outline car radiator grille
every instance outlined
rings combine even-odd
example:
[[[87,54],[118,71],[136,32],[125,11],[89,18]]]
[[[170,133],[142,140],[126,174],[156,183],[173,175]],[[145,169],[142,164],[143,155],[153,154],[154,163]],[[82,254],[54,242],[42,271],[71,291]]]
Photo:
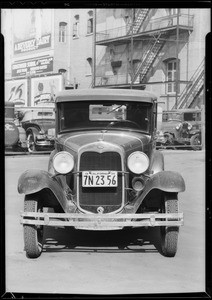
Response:
[[[118,187],[82,187],[82,179],[81,174],[79,180],[79,204],[82,209],[95,213],[97,213],[97,208],[101,206],[104,208],[104,213],[108,213],[117,210],[121,207],[122,201],[122,177],[121,173],[118,173]],[[80,164],[79,171],[105,170],[116,171],[121,171],[121,157],[119,153],[115,152],[106,152],[102,153],[92,152],[84,152],[81,156],[80,160]]]

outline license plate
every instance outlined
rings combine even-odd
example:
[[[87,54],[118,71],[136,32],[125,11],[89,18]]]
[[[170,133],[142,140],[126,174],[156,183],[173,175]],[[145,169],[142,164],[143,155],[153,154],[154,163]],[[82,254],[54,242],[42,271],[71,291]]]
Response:
[[[117,172],[115,171],[83,171],[82,174],[82,186],[85,187],[117,187],[118,183],[117,176]]]

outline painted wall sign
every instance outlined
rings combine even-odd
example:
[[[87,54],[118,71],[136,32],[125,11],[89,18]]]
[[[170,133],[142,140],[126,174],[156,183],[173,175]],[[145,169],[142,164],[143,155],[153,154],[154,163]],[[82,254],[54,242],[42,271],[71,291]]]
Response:
[[[22,106],[27,106],[27,92],[28,86],[27,79],[21,79],[19,80],[13,80],[5,81],[5,101],[15,102],[15,105]]]
[[[13,48],[14,54],[23,54],[31,51],[38,50],[44,48],[50,47],[51,45],[52,20],[52,16],[53,12],[52,9],[12,9],[13,31]]]
[[[41,58],[28,61],[24,61],[12,64],[12,77],[21,76],[32,75],[47,72],[52,72],[53,70],[53,57],[48,57],[44,58]]]
[[[51,34],[50,34],[43,36],[37,39],[35,38],[23,41],[16,43],[14,43],[14,54],[16,54],[23,53],[40,49],[50,47],[51,45]]]

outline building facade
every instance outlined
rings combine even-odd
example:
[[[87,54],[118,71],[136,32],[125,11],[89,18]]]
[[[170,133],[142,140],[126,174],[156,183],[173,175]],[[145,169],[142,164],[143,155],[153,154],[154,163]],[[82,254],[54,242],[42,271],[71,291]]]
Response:
[[[173,108],[194,107],[199,106],[203,103],[204,83],[205,38],[210,29],[210,9],[176,9],[96,9],[96,29],[95,42],[96,55],[95,66],[94,87],[123,88],[128,88],[145,89],[156,93],[163,108],[168,110]]]
[[[52,101],[57,91],[61,89],[81,88],[133,88],[151,91],[158,95],[161,106],[165,109],[200,106],[204,101],[204,78],[205,38],[210,29],[210,9],[204,9],[108,9],[89,9],[5,9],[1,11],[2,17],[2,32],[5,38],[5,77],[6,81],[5,100],[14,100],[18,105],[32,106],[41,101]]]
[[[35,106],[38,104],[44,103],[52,105],[57,91],[64,89],[83,88],[91,86],[92,70],[93,21],[93,11],[81,9],[77,10],[67,9],[5,9],[1,11],[1,31],[4,37],[5,65],[5,101],[13,101],[16,105],[23,106]]]

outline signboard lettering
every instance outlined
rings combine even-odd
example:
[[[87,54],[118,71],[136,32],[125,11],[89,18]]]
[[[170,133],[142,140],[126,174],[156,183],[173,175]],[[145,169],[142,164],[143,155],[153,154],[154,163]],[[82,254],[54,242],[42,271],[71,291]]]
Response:
[[[50,47],[51,45],[51,34],[47,34],[49,35],[42,36],[38,39],[35,38],[28,40],[15,43],[14,44],[14,54],[17,54],[25,52],[32,51],[44,48]]]
[[[13,64],[12,67],[12,77],[19,76],[25,76],[28,74],[36,74],[45,72],[52,72],[53,70],[53,57],[45,57],[47,58],[42,58],[36,59],[29,61],[18,63]]]

